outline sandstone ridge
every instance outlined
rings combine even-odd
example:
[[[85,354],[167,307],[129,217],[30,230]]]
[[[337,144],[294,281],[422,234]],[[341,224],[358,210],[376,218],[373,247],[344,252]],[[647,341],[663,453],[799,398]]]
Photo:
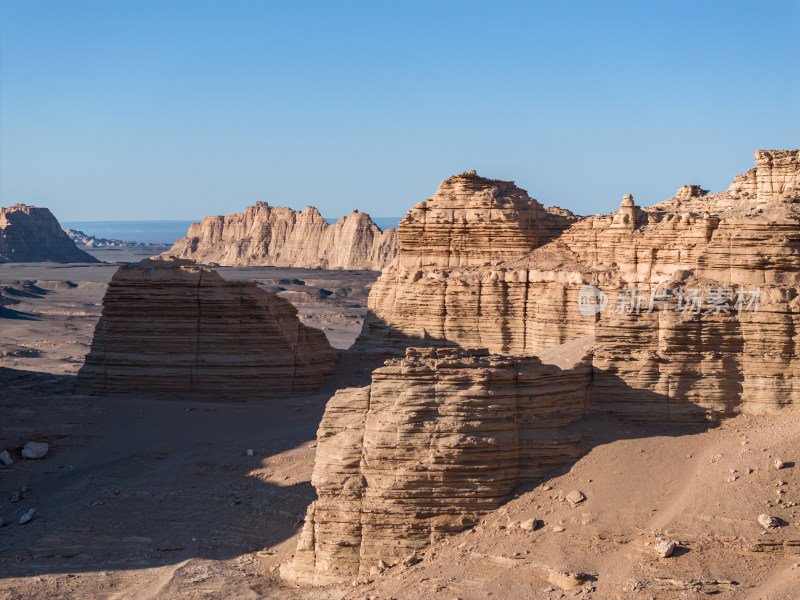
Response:
[[[97,394],[133,392],[169,393],[196,392],[226,396],[278,396],[315,390],[334,367],[337,356],[322,332],[301,324],[295,308],[287,301],[258,287],[254,282],[226,282],[215,271],[196,266],[193,261],[184,259],[146,259],[137,264],[120,267],[109,284],[103,303],[103,312],[95,330],[91,350],[78,374],[78,390]]]
[[[210,216],[190,226],[187,236],[177,241],[162,257],[173,256],[192,259],[200,263],[224,266],[272,266],[317,269],[381,270],[392,261],[397,252],[397,231],[392,227],[383,232],[367,214],[354,211],[331,226],[315,207],[307,207],[302,212],[283,207],[273,207],[264,202],[259,202],[240,213],[224,216]]]
[[[0,208],[0,263],[17,262],[97,263],[101,262],[89,254],[77,248],[75,244],[61,228],[56,218],[47,208],[17,204],[7,208]]]
[[[532,355],[586,336],[594,336],[594,366],[596,371],[589,402],[596,409],[639,418],[692,419],[743,411],[762,412],[800,401],[800,389],[793,383],[800,368],[800,356],[795,333],[800,322],[800,150],[756,151],[756,168],[737,178],[727,191],[709,195],[699,185],[683,186],[674,198],[643,210],[626,194],[618,212],[579,219],[560,230],[561,224],[550,225],[536,208],[519,210],[520,189],[471,174],[447,179],[433,198],[413,208],[399,226],[400,252],[370,291],[368,313],[357,349],[401,354],[407,346],[454,346],[515,355]],[[599,289],[606,301],[599,310],[580,311],[581,293],[588,286]],[[494,204],[486,200],[499,195],[508,200]],[[470,252],[448,250],[449,244]]]

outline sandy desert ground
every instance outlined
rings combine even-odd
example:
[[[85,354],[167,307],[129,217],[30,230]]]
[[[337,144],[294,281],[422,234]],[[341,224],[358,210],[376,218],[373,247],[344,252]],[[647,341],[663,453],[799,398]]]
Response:
[[[776,416],[738,417],[717,426],[636,424],[594,415],[571,425],[583,433],[585,457],[536,485],[519,489],[514,499],[474,529],[436,542],[415,566],[395,566],[352,585],[327,588],[298,587],[281,582],[276,568],[293,554],[306,508],[316,495],[310,483],[317,427],[327,400],[338,387],[365,383],[373,365],[341,351],[338,372],[318,393],[298,397],[231,402],[183,397],[89,397],[72,393],[73,379],[89,346],[105,286],[116,266],[0,265],[2,297],[0,352],[0,443],[17,461],[0,474],[0,599],[107,598],[444,599],[522,598],[667,599],[713,597],[755,600],[790,600],[800,597],[800,466],[800,414],[795,407]],[[378,274],[261,268],[219,270],[227,278],[250,278],[296,302],[305,322],[323,328],[336,348],[347,348],[358,333],[369,285]],[[49,456],[37,461],[22,459],[19,450],[29,439],[50,443]],[[659,559],[653,547],[661,536],[680,542],[673,557]],[[755,520],[764,511],[781,518],[783,526],[766,533]],[[136,251],[98,251],[102,260],[137,260]],[[563,498],[571,490],[581,490],[588,499],[574,508]],[[519,523],[534,517],[543,523],[534,531],[521,530]],[[19,517],[35,507],[32,522],[20,526]],[[777,457],[786,464],[780,471],[773,465]]]

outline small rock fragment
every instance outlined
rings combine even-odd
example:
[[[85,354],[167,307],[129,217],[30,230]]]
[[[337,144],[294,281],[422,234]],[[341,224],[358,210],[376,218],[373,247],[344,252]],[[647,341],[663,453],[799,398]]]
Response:
[[[30,442],[26,443],[22,451],[22,456],[28,459],[39,459],[43,458],[48,454],[49,446],[47,443],[30,441]]]
[[[757,519],[758,523],[764,528],[768,530],[778,527],[779,523],[778,519],[769,515],[765,514],[760,514]]]
[[[564,532],[565,530],[566,529],[562,526],[554,526],[552,529],[553,532]]]
[[[784,468],[785,464],[781,459],[775,459],[774,464],[776,470],[779,470]]]
[[[537,527],[539,523],[536,518],[532,518],[521,522],[519,526],[521,530],[530,531],[534,531]]]
[[[19,522],[20,525],[26,524],[32,520],[36,510],[37,509],[33,508],[26,513],[20,517]]]
[[[586,496],[580,491],[574,490],[567,494],[566,498],[572,506],[576,506],[585,500],[586,500]]]
[[[13,503],[19,502],[21,500],[21,496],[19,492],[15,492],[10,498],[10,501]]]
[[[655,550],[660,557],[666,558],[672,555],[676,547],[676,543],[672,541],[666,540],[662,540],[655,546]]]
[[[247,449],[246,451],[246,455],[249,456],[254,456],[254,454],[255,454],[253,449]]]
[[[10,466],[14,464],[14,461],[7,450],[3,450],[0,454],[0,462],[1,462],[6,466]]]

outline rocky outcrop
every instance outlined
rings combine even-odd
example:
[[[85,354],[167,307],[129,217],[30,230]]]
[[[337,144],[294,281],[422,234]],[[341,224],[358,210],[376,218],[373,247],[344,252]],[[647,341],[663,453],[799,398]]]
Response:
[[[103,312],[96,328],[90,352],[78,374],[78,389],[97,394],[135,392],[170,393],[195,392],[227,396],[279,396],[315,390],[333,368],[337,357],[322,331],[301,325],[295,308],[288,302],[250,282],[231,282],[223,280],[215,271],[198,267],[192,261],[176,259],[166,261],[146,259],[138,264],[120,267],[109,284],[103,303]]]
[[[17,262],[98,263],[97,259],[76,247],[74,243],[61,228],[58,221],[47,208],[17,204],[7,208],[0,208],[0,263]]]
[[[442,183],[434,196],[412,208],[399,225],[400,249],[396,260],[385,269],[369,295],[369,312],[356,349],[402,353],[406,347],[417,345],[455,345],[474,348],[486,348],[497,353],[523,353],[542,335],[554,344],[561,343],[564,326],[570,329],[570,324],[557,324],[554,330],[544,331],[537,326],[528,331],[527,315],[542,314],[562,314],[557,305],[563,301],[562,281],[554,281],[550,275],[506,266],[511,261],[529,256],[532,250],[558,237],[573,222],[569,217],[544,207],[512,182],[483,178],[473,171],[448,178]]]
[[[109,248],[132,247],[148,247],[157,246],[158,244],[120,240],[111,238],[99,238],[93,235],[89,235],[79,230],[65,229],[64,231],[76,245],[92,248]]]
[[[671,200],[642,210],[626,195],[618,212],[580,219],[559,234],[556,227],[532,228],[550,231],[551,235],[505,236],[518,242],[502,244],[499,255],[491,247],[482,258],[476,249],[465,262],[456,251],[444,252],[447,226],[437,222],[438,233],[417,228],[416,243],[408,249],[405,244],[423,211],[418,206],[400,224],[401,247],[397,260],[385,270],[371,291],[367,318],[357,349],[401,354],[406,346],[455,346],[511,354],[532,355],[585,336],[594,336],[594,367],[597,372],[590,392],[592,408],[640,418],[691,419],[740,411],[762,412],[800,399],[793,382],[800,358],[796,333],[800,287],[800,207],[795,201],[799,173],[798,151],[759,151],[751,174],[738,178],[728,191],[708,195],[700,186],[684,186]],[[493,213],[486,212],[483,197],[495,187],[491,180],[475,178],[461,184],[460,211],[485,215],[472,229],[453,211],[460,239],[491,239]],[[496,217],[500,231],[531,231],[531,216],[512,211]],[[598,288],[606,300],[601,310],[580,311],[583,289]],[[703,297],[700,313],[679,305],[679,295]],[[737,298],[746,304],[759,294],[758,310],[737,310]],[[722,293],[727,297],[724,311],[707,304]],[[448,192],[459,175],[442,185]],[[661,297],[665,288],[672,295],[667,302]]]
[[[186,237],[179,240],[162,257],[173,256],[192,259],[200,263],[225,266],[271,266],[305,268],[369,270],[381,270],[392,261],[397,252],[397,232],[393,227],[382,232],[366,213],[354,211],[331,226],[314,207],[308,207],[300,212],[284,207],[272,207],[263,201],[242,212],[226,216],[211,216],[191,225]]]
[[[319,499],[310,506],[294,559],[282,567],[281,576],[292,581],[319,584],[342,582],[368,573],[382,561],[390,564],[424,547],[434,538],[473,526],[481,516],[501,505],[518,484],[541,476],[548,470],[578,457],[577,438],[566,434],[563,427],[584,414],[589,367],[583,363],[565,371],[531,357],[513,357],[453,349],[407,349],[405,358],[391,360],[373,373],[371,386],[338,391],[328,404],[318,432],[317,458],[312,479]]]

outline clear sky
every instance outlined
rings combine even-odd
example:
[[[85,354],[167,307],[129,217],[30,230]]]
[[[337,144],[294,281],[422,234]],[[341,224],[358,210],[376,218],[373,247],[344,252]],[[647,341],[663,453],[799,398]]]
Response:
[[[300,209],[314,204],[328,217],[358,209],[379,216],[402,216],[412,205],[432,195],[442,178],[472,168],[485,176],[513,180],[546,205],[556,204],[584,214],[617,210],[623,193],[633,193],[638,204],[648,205],[667,198],[682,184],[701,184],[715,192],[727,187],[734,174],[752,167],[754,149],[800,147],[800,2],[794,1],[479,2],[194,0],[0,0],[0,206],[21,202],[47,206],[62,220],[192,219],[235,212],[259,200]]]

